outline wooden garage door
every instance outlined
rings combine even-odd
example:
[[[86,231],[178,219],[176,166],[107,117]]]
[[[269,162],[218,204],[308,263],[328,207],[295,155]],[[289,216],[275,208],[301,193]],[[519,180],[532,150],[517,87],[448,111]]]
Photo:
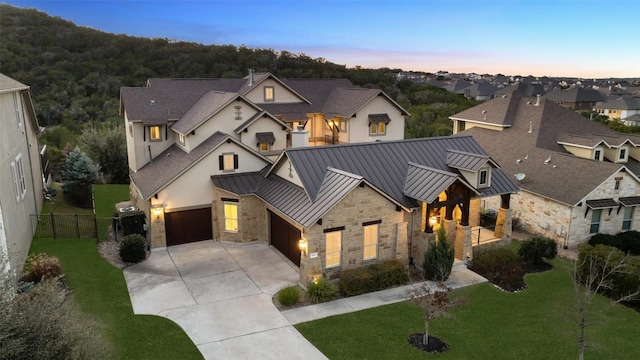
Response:
[[[212,230],[211,207],[206,208],[165,213],[165,225],[167,242],[167,246],[176,245],[198,241],[212,239]]]
[[[298,245],[301,235],[300,231],[274,213],[269,211],[270,217],[270,240],[271,244],[289,259],[297,266],[300,266],[300,252]]]

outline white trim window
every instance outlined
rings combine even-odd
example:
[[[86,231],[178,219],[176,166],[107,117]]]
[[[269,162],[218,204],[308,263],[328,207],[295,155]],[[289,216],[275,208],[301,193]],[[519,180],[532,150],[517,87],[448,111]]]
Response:
[[[149,127],[149,131],[150,137],[149,135],[150,141],[161,141],[161,130],[160,126],[151,126]]]
[[[600,230],[600,226],[602,211],[602,209],[593,209],[592,211],[592,215],[589,233],[591,234],[595,234],[599,232]]]
[[[180,133],[178,135],[178,143],[183,146],[185,146],[186,139],[185,135],[184,135]]]
[[[621,148],[620,147],[618,154],[618,160],[621,161],[627,161],[627,148],[625,147]]]
[[[238,232],[238,203],[234,202],[230,202],[224,201],[224,225],[225,231],[230,232]]]
[[[325,258],[326,264],[326,268],[336,267],[341,265],[341,239],[342,231],[332,231],[325,234],[326,243]]]
[[[370,135],[385,135],[386,133],[386,125],[383,121],[378,123],[371,123],[370,126]]]
[[[273,86],[265,86],[264,89],[264,101],[267,102],[274,102],[275,100],[275,90]]]
[[[18,154],[14,162],[10,163],[11,168],[12,176],[14,184],[14,190],[16,198],[16,202],[22,200],[26,195],[27,189],[25,176],[23,163],[22,158],[22,154]]]
[[[594,154],[593,156],[594,160],[601,161],[602,161],[602,149],[598,148],[594,150]]]
[[[363,247],[363,260],[376,259],[378,256],[378,250],[379,228],[379,223],[373,223],[375,224],[363,225],[364,240]]]
[[[490,169],[486,168],[487,169],[483,169],[479,170],[478,175],[478,187],[481,188],[488,187],[490,184]]]
[[[23,125],[23,119],[22,104],[21,99],[18,93],[14,92],[13,95],[14,102],[14,106],[16,111],[16,117],[18,126],[20,129]]]
[[[624,209],[624,213],[622,225],[622,231],[626,231],[631,230],[633,217],[634,215],[634,207],[625,207]]]

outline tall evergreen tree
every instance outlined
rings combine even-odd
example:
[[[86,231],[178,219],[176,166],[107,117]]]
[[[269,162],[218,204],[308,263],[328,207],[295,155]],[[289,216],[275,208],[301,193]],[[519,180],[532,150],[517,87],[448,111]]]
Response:
[[[423,270],[424,276],[426,280],[442,282],[447,280],[451,273],[454,260],[454,250],[449,242],[443,222],[437,232],[437,237],[435,241],[431,240],[429,245],[430,245],[424,256]]]
[[[88,156],[77,147],[68,154],[64,170],[62,175],[63,185],[62,189],[66,199],[76,206],[88,208],[92,207],[91,190],[91,185],[97,182],[100,177],[100,167],[94,164]]]

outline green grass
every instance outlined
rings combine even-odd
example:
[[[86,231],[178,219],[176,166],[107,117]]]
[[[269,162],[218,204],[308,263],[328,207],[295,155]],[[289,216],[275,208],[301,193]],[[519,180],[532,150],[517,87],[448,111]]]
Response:
[[[463,296],[470,302],[453,310],[451,318],[436,319],[430,322],[430,333],[449,343],[450,349],[442,354],[429,354],[420,351],[407,344],[409,334],[423,331],[422,311],[410,302],[400,303],[297,325],[297,329],[330,359],[480,359],[577,359],[578,351],[577,340],[578,328],[574,289],[569,276],[570,262],[558,258],[552,262],[555,269],[543,273],[526,275],[528,289],[519,293],[506,293],[488,284],[477,285],[455,291],[452,296]],[[585,359],[640,359],[640,347],[636,344],[640,335],[640,314],[622,306],[611,306],[606,298],[598,296],[589,309]]]
[[[107,185],[94,185],[93,189],[96,217],[106,217],[111,218],[115,209],[115,204],[119,202],[129,200],[129,185],[125,184],[111,184]]]
[[[52,183],[51,187],[57,191],[56,197],[52,197],[52,200],[45,200],[43,206],[41,213],[44,214],[57,213],[80,214],[92,214],[92,209],[86,209],[77,207],[67,202],[64,196],[61,183]]]
[[[113,348],[111,359],[202,359],[200,352],[180,327],[168,319],[149,315],[134,315],[124,277],[123,272],[105,261],[98,253],[95,240],[83,239],[34,239],[30,253],[45,253],[56,256],[60,259],[65,272],[67,281],[81,310],[98,321],[101,325],[104,333]]]

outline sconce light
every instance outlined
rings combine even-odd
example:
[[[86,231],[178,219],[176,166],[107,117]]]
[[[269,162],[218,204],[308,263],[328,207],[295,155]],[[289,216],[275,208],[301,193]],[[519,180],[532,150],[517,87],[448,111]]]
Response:
[[[306,255],[307,250],[308,246],[308,243],[306,239],[305,238],[301,238],[298,243],[298,246],[301,252]]]
[[[437,217],[436,216],[432,216],[429,218],[429,222],[432,227],[436,225],[437,221]]]
[[[152,213],[155,217],[156,220],[158,220],[163,211],[163,205],[161,204],[155,204],[157,205],[153,205],[151,209]]]

